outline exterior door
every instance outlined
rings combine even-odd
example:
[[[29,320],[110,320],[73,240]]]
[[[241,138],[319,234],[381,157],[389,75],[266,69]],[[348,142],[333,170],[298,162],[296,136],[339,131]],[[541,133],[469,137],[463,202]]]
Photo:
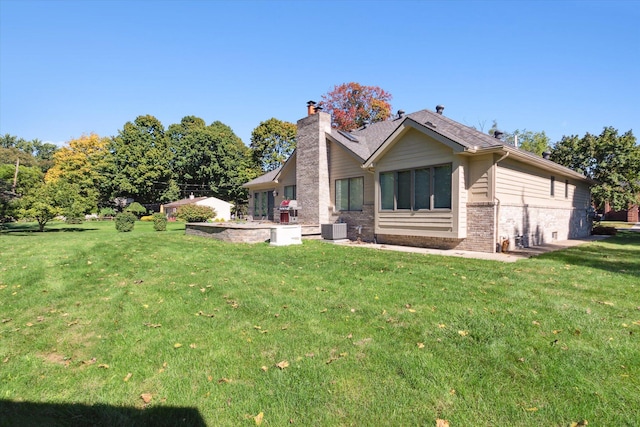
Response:
[[[274,196],[272,191],[268,191],[267,193],[266,191],[267,197],[267,218],[270,222],[274,220]]]

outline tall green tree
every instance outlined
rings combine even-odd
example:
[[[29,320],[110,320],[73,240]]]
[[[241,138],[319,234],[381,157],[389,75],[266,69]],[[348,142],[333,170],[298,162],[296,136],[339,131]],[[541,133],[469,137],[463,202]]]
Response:
[[[132,122],[127,122],[124,126],[112,140],[110,148],[113,156],[113,181],[114,195],[120,197],[130,197],[142,203],[151,203],[169,201],[165,191],[172,174],[171,167],[172,154],[169,147],[169,140],[165,135],[165,129],[159,120],[150,115],[139,116]]]
[[[199,191],[203,194],[209,194],[237,204],[242,204],[246,198],[246,191],[241,185],[257,175],[257,169],[252,161],[250,150],[232,130],[229,126],[217,121],[208,126],[202,119],[192,116],[187,116],[182,119],[181,123],[170,125],[167,132],[173,155],[172,166],[173,178],[168,186],[179,186],[186,190],[183,196],[187,196],[190,191]]]
[[[600,135],[585,134],[581,139],[575,135],[562,137],[561,141],[557,142],[551,151],[551,160],[584,174],[598,183],[592,187],[592,196],[597,207],[602,207],[607,201],[614,210],[626,209],[632,204],[640,203],[640,148],[631,130],[621,135],[618,134],[618,130],[612,127],[605,127]]]
[[[0,164],[11,163],[15,163],[18,157],[20,160],[20,164],[28,166],[38,165],[44,173],[53,165],[53,155],[57,149],[56,144],[44,143],[37,139],[30,141],[8,134],[0,136]]]
[[[279,120],[274,117],[269,120],[262,122],[252,131],[250,147],[252,151],[252,155],[255,162],[260,165],[263,171],[271,171],[281,166],[289,157],[295,149],[296,145],[296,138],[297,126],[292,123]]]
[[[44,175],[39,167],[19,165],[18,169],[15,192],[18,195],[26,194],[32,189],[40,185],[43,181]],[[0,165],[0,178],[5,184],[5,188],[9,190],[13,189],[13,182],[16,170],[15,165],[9,164]]]
[[[350,131],[366,124],[385,120],[391,116],[391,106],[390,102],[392,95],[379,87],[375,86],[367,86],[354,82],[350,82],[335,86],[334,89],[323,95],[319,105],[327,112],[331,114],[332,118],[333,126],[341,130]]]

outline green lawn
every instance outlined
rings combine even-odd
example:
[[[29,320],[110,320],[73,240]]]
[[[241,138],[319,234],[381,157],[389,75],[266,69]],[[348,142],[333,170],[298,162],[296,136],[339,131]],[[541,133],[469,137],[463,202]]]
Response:
[[[128,425],[251,426],[262,412],[262,425],[436,426],[436,419],[447,419],[451,426],[568,426],[586,419],[593,426],[637,426],[640,421],[640,233],[622,232],[613,238],[511,264],[478,260],[383,251],[308,241],[296,246],[227,244],[208,239],[184,235],[184,225],[170,223],[167,232],[154,232],[151,223],[137,223],[131,233],[117,233],[113,223],[90,222],[80,225],[51,224],[45,233],[31,232],[28,225],[13,224],[0,235],[0,425]]]

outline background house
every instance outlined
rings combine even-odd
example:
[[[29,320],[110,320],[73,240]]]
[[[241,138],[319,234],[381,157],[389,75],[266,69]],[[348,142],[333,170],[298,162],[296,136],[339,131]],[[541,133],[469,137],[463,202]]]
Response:
[[[638,205],[631,205],[628,209],[624,210],[616,211],[612,210],[608,202],[605,204],[604,211],[605,219],[613,221],[636,222],[640,222],[640,209]]]
[[[216,210],[216,219],[220,219],[228,222],[231,218],[231,211],[233,204],[214,197],[194,197],[193,194],[188,198],[162,205],[160,211],[166,214],[168,218],[175,218],[178,208],[184,205],[193,204],[203,206],[208,206]]]
[[[401,112],[391,120],[375,123],[348,133],[331,128],[330,114],[309,110],[309,115],[298,121],[297,148],[288,161],[281,167],[245,184],[251,194],[249,210],[254,217],[278,220],[278,205],[284,198],[296,198],[299,208],[298,221],[303,224],[348,223],[348,238],[382,243],[493,252],[505,242],[508,247],[536,245],[553,241],[588,236],[592,227],[587,212],[590,205],[590,181],[582,175],[549,160],[506,144],[502,141],[447,118],[443,113],[444,107],[438,106],[436,112],[425,110],[406,115]]]

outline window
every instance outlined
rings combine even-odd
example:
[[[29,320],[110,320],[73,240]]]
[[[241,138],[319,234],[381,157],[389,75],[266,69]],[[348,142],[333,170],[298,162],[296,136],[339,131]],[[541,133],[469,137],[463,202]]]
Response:
[[[550,196],[553,197],[554,197],[555,189],[555,176],[551,176],[550,183]]]
[[[352,178],[337,180],[335,182],[335,206],[337,211],[361,211],[363,205],[364,183],[363,177],[355,177],[357,178]]]
[[[284,186],[284,198],[288,200],[296,200],[296,186],[294,185]]]
[[[569,196],[569,181],[567,180],[565,180],[565,198],[566,200]]]
[[[452,164],[390,172],[384,172],[380,174],[380,197],[382,210],[415,210],[450,209],[452,197]]]
[[[261,216],[262,214],[261,207],[261,203],[260,199],[261,193],[255,191],[254,196],[254,216]]]
[[[253,215],[256,217],[268,216],[269,212],[268,204],[269,200],[269,192],[254,192],[254,211]]]

